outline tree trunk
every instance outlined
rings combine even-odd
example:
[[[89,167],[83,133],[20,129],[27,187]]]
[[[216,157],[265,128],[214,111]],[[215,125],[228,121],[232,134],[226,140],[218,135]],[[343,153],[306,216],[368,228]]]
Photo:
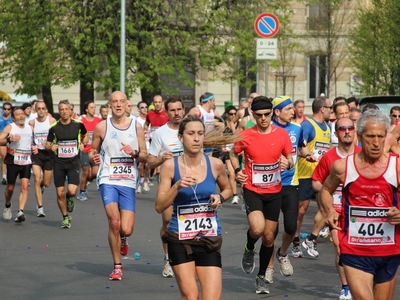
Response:
[[[90,100],[94,100],[94,81],[91,79],[84,78],[86,79],[80,79],[80,113],[81,115],[86,113],[87,112],[83,111],[84,104],[85,102]]]
[[[47,84],[42,86],[41,89],[42,96],[45,103],[47,107],[48,112],[52,115],[54,114],[53,103],[53,101],[51,89],[51,84],[49,83]]]

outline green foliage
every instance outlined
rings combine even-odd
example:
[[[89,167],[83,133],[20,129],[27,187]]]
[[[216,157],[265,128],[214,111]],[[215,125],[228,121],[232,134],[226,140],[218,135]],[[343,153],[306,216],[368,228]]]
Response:
[[[358,15],[359,25],[352,31],[351,38],[351,51],[352,63],[356,69],[356,73],[362,80],[363,84],[359,86],[359,93],[366,95],[373,95],[400,94],[400,28],[399,24],[400,4],[400,0],[372,0],[370,7],[358,10]]]
[[[292,33],[285,29],[289,20],[288,1],[280,0],[269,2],[258,0],[126,0],[126,64],[127,68],[126,89],[128,95],[140,88],[143,93],[158,93],[162,90],[170,94],[177,90],[167,90],[179,84],[193,86],[197,84],[190,79],[190,74],[197,74],[202,70],[210,71],[225,80],[237,80],[244,88],[250,88],[254,83],[254,79],[249,74],[256,72],[254,19],[260,13],[266,11],[277,13],[283,25],[280,35],[282,41],[286,40],[288,49],[294,49],[288,38]],[[70,0],[21,0],[18,4],[13,0],[0,0],[1,9],[0,24],[3,31],[3,41],[7,43],[7,47],[0,50],[1,69],[0,78],[11,77],[12,81],[23,83],[18,91],[33,94],[39,93],[42,86],[60,85],[67,88],[81,80],[83,89],[94,89],[93,82],[97,83],[96,90],[108,92],[119,88],[120,60],[120,0],[86,0],[82,1]],[[281,64],[275,63],[276,68],[289,64],[284,59]],[[171,78],[168,83],[160,78]]]

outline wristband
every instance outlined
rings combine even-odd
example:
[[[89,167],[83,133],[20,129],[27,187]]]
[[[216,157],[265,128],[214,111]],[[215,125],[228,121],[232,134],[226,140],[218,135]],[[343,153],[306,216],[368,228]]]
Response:
[[[139,157],[140,152],[136,150],[135,149],[135,154],[131,156],[136,159],[137,158]]]
[[[219,194],[220,198],[221,205],[223,202],[225,202],[225,198],[221,195],[223,194]]]
[[[11,143],[11,138],[9,135],[6,139],[7,143]]]
[[[242,170],[240,169],[242,168],[236,168],[234,171],[235,175]]]

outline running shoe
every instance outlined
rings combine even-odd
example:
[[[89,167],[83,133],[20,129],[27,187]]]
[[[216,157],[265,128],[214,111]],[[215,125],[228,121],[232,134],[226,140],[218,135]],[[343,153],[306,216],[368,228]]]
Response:
[[[82,201],[86,201],[88,199],[86,193],[84,192],[80,192],[80,193],[77,197],[78,200]]]
[[[316,258],[320,255],[319,254],[317,250],[317,241],[315,240],[309,240],[307,239],[303,241],[302,245],[306,250],[307,248],[307,253],[311,256]]]
[[[2,179],[2,184],[5,185],[7,185],[7,179],[5,178]]]
[[[120,253],[122,256],[126,256],[128,254],[129,250],[129,245],[127,241],[127,237],[121,237],[121,246]]]
[[[238,195],[234,195],[231,202],[233,204],[238,204],[239,203],[239,199]]]
[[[293,244],[292,252],[292,256],[296,258],[298,258],[303,257],[303,253],[299,243],[297,244]]]
[[[37,208],[37,217],[45,217],[45,215],[43,207],[39,207],[41,208]]]
[[[330,234],[330,231],[328,226],[325,226],[319,233],[319,237],[323,238],[327,238]]]
[[[25,214],[21,211],[19,210],[14,221],[15,222],[21,223],[21,222],[25,221]]]
[[[137,186],[136,192],[137,194],[141,194],[142,192],[142,184],[138,183],[140,184]]]
[[[5,208],[3,212],[3,218],[6,220],[10,220],[12,218],[12,214],[11,207],[7,208]]]
[[[350,291],[348,286],[344,286],[346,287],[342,288],[339,298],[339,300],[351,300],[353,299]]]
[[[171,266],[170,265],[169,260],[164,259],[164,265],[162,273],[162,276],[165,278],[170,278],[175,277],[174,273]]]
[[[268,284],[272,284],[273,283],[274,269],[268,267],[265,273],[265,280]]]
[[[149,180],[148,183],[148,184],[150,187],[155,185],[154,184],[153,182]]]
[[[69,212],[73,212],[74,208],[74,201],[73,197],[68,197],[67,200],[67,211]]]
[[[252,273],[254,271],[255,265],[254,257],[255,253],[255,249],[253,250],[252,251],[247,249],[247,241],[245,245],[245,250],[242,258],[241,265],[243,271],[248,274]]]
[[[71,219],[73,219],[69,216],[66,216],[61,223],[61,228],[67,228],[67,229],[71,228]]]
[[[112,272],[109,277],[109,280],[122,280],[123,270],[122,265],[114,265],[114,268]]]
[[[285,276],[291,276],[293,273],[293,267],[288,257],[288,255],[284,256],[282,256],[279,254],[280,250],[280,248],[279,248],[276,254],[276,257],[278,261],[280,264],[280,273]]]
[[[255,293],[258,294],[269,294],[269,290],[267,286],[267,283],[264,276],[258,276],[260,275],[256,276],[256,280],[255,285],[256,288]]]
[[[149,183],[146,181],[144,181],[143,186],[143,191],[145,192],[149,192],[150,190]]]

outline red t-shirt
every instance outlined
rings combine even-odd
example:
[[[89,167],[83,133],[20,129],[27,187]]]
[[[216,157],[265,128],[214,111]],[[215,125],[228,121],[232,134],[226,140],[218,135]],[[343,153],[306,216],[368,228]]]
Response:
[[[158,112],[154,111],[156,110],[149,111],[146,117],[146,122],[150,123],[152,127],[160,127],[166,124],[169,120],[165,110],[163,109],[162,111]]]
[[[329,175],[331,166],[335,161],[346,157],[339,155],[336,146],[327,152],[322,157],[318,164],[314,170],[312,175],[312,179],[319,182],[323,184],[326,179]],[[338,213],[342,212],[341,211],[342,201],[342,183],[336,190],[333,195],[333,206]],[[361,151],[361,149],[359,146],[355,146],[353,155]]]
[[[245,188],[259,194],[271,194],[280,192],[282,188],[281,179],[281,174],[280,159],[281,155],[286,156],[291,153],[293,147],[288,132],[284,129],[271,125],[271,132],[267,134],[263,134],[259,133],[256,126],[252,127],[241,132],[242,140],[234,144],[234,150],[236,154],[244,151],[244,174],[248,176],[246,183]]]
[[[92,121],[88,121],[84,115],[83,117],[82,115],[81,120],[85,127],[87,131],[87,133],[89,137],[88,143],[86,145],[83,151],[85,153],[89,152],[89,150],[90,150],[93,138],[93,133],[96,126],[96,125],[102,121],[100,117],[94,116],[94,117]]]

